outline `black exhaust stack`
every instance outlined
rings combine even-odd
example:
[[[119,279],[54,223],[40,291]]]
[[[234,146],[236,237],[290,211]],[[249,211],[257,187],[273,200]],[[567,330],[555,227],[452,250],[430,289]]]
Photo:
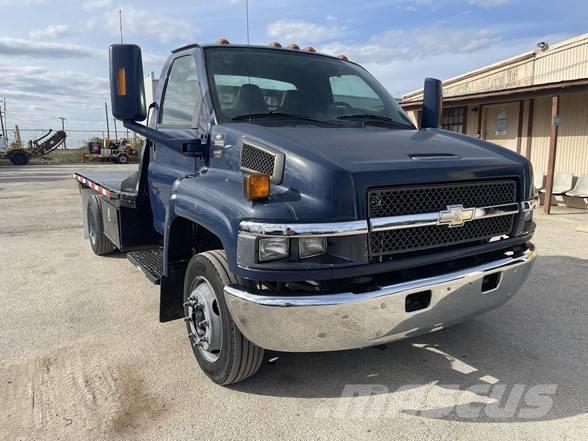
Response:
[[[442,83],[440,80],[432,78],[426,78],[424,84],[423,109],[422,107],[421,126],[422,129],[431,128],[440,128],[442,110],[442,102],[443,98],[442,91]]]

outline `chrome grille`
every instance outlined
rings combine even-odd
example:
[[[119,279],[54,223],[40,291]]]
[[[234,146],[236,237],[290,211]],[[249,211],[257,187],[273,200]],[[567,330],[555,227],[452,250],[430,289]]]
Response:
[[[483,240],[510,233],[513,227],[514,215],[476,220],[463,225],[463,227],[453,228],[446,226],[431,226],[383,231],[374,232],[370,233],[370,251],[372,255],[381,255],[422,250],[443,246],[460,244],[472,241]]]
[[[484,207],[516,203],[516,185],[514,181],[486,181],[465,183],[379,189],[370,190],[368,194],[368,215],[370,219],[381,217],[398,216],[429,213],[436,213],[447,210],[448,206],[461,205],[465,208]],[[470,242],[489,240],[490,238],[511,234],[516,214],[474,220],[457,227],[450,227],[446,225],[434,225],[369,232],[369,251],[372,256],[378,256],[418,251]]]
[[[516,202],[516,184],[512,181],[491,181],[489,182],[474,182],[459,184],[447,184],[427,186],[404,187],[370,190],[368,194],[368,214],[369,218],[438,212],[444,210],[451,205],[462,205],[467,208],[500,205]]]

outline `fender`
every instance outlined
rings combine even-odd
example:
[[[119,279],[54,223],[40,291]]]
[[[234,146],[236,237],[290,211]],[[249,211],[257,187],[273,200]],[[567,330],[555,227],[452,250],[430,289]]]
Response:
[[[183,259],[174,259],[170,254],[172,243],[174,226],[178,220],[184,220],[204,228],[217,237],[226,253],[231,271],[241,275],[237,265],[236,250],[239,222],[244,219],[271,219],[288,222],[296,221],[296,217],[290,204],[279,197],[260,203],[246,202],[243,196],[241,173],[229,170],[211,170],[203,169],[198,175],[186,177],[176,180],[172,188],[172,192],[166,212],[163,254],[163,272],[160,291],[160,321],[164,322],[183,317],[183,289],[185,270],[190,256]]]

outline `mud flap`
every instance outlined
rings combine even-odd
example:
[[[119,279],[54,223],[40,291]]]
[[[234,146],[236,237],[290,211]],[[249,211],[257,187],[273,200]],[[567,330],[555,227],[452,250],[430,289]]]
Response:
[[[178,319],[183,318],[184,314],[183,301],[184,279],[187,266],[187,262],[179,262],[169,265],[167,275],[162,276],[160,282],[160,322],[166,322]]]

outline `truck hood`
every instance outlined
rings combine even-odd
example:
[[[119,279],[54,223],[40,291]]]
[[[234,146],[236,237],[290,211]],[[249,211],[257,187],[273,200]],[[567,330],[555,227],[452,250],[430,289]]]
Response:
[[[519,184],[527,182],[528,162],[525,158],[505,148],[471,137],[439,129],[409,130],[301,127],[270,127],[244,123],[247,127],[239,127],[241,131],[279,147],[286,155],[287,170],[290,156],[297,159],[296,163],[307,161],[320,162],[331,167],[340,167],[349,173],[358,201],[357,214],[364,214],[365,207],[364,198],[368,188],[388,186],[449,182],[509,177],[518,180],[521,199],[526,190]]]

